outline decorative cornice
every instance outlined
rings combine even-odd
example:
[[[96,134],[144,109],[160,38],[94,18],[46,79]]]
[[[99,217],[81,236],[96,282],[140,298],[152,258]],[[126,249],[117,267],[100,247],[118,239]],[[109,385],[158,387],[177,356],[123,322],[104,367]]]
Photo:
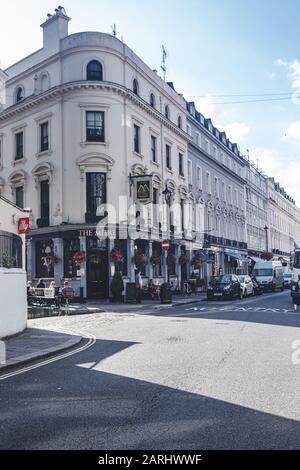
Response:
[[[125,87],[116,83],[103,81],[99,82],[82,81],[70,82],[56,86],[38,95],[32,95],[23,101],[15,104],[6,109],[0,113],[0,122],[1,122],[19,115],[45,102],[57,99],[63,99],[64,95],[74,91],[91,90],[105,91],[114,93],[136,105],[157,120],[174,133],[182,138],[187,142],[190,141],[190,136],[175,124],[169,120],[161,113],[141,98]]]

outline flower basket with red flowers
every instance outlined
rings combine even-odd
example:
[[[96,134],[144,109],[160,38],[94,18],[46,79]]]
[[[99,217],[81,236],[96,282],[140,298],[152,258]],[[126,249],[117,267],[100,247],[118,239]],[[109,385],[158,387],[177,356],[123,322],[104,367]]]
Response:
[[[201,266],[202,264],[202,260],[200,256],[197,255],[193,257],[191,263],[193,267],[197,268]]]
[[[42,258],[43,266],[47,267],[47,269],[52,266],[57,265],[59,261],[58,257],[57,257],[53,255],[48,255],[43,257]]]
[[[162,262],[162,257],[159,255],[153,255],[151,259],[152,265],[160,265]]]
[[[133,258],[134,263],[136,266],[145,265],[147,262],[147,256],[144,254],[136,254]]]
[[[124,255],[121,249],[119,248],[113,248],[110,253],[110,257],[111,261],[115,262],[116,263],[123,263],[124,261]]]
[[[186,264],[189,260],[189,257],[185,254],[181,254],[179,258],[179,264],[182,266]]]
[[[82,263],[86,261],[86,253],[82,251],[78,251],[80,252],[76,252],[73,256],[73,261],[74,261],[76,265],[80,265]]]

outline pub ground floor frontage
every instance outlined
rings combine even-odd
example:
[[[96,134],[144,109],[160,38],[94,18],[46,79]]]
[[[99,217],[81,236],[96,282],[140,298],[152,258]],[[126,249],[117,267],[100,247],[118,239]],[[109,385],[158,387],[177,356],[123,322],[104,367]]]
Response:
[[[108,299],[110,295],[110,284],[116,270],[122,273],[124,282],[134,282],[136,268],[141,271],[144,286],[151,281],[155,284],[161,284],[166,281],[170,282],[173,291],[181,291],[184,281],[189,281],[191,277],[195,278],[195,287],[200,289],[205,285],[208,274],[210,259],[203,249],[195,250],[196,246],[192,241],[171,239],[168,251],[162,249],[162,238],[158,237],[151,239],[145,234],[136,239],[98,238],[95,227],[60,226],[58,230],[54,227],[33,230],[27,240],[27,268],[28,278],[35,286],[41,278],[47,286],[54,280],[57,286],[62,286],[65,280],[75,289],[76,297],[91,299]]]

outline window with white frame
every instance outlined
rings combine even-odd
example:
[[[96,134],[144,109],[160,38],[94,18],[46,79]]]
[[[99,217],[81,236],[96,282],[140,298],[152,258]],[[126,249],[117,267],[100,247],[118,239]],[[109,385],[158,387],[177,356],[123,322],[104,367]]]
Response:
[[[215,146],[213,146],[213,157],[217,159],[217,147]]]
[[[202,190],[202,168],[199,166],[197,166],[197,186],[198,190]]]
[[[228,187],[228,203],[231,204],[232,204],[232,188],[230,184]]]
[[[210,149],[209,144],[209,140],[207,139],[205,139],[205,147],[204,148],[207,153],[209,153]]]
[[[206,190],[208,194],[211,194],[211,176],[210,172],[206,172]]]
[[[200,146],[201,144],[201,138],[199,132],[196,132],[195,137],[195,142],[197,146]]]
[[[222,181],[222,198],[225,203],[226,201],[226,188],[225,181]]]
[[[234,200],[233,202],[236,207],[238,204],[238,194],[237,189],[234,189]]]
[[[189,159],[187,163],[188,171],[188,182],[191,186],[192,182],[192,163]]]
[[[219,179],[218,177],[214,177],[214,186],[215,196],[218,197],[219,197]]]

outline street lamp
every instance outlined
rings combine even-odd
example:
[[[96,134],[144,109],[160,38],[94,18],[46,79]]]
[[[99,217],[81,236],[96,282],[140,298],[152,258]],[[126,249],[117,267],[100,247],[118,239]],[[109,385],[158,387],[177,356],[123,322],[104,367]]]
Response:
[[[265,225],[264,230],[265,230],[266,238],[266,252],[267,252],[269,251],[268,246],[268,229],[269,229],[267,225]]]

